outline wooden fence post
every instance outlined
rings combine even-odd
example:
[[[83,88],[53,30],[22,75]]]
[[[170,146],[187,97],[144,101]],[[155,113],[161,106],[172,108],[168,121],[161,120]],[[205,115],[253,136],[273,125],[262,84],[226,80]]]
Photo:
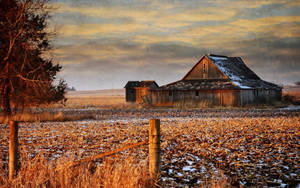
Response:
[[[156,178],[159,172],[160,160],[160,120],[158,119],[152,119],[150,120],[149,121],[149,174],[151,178]]]
[[[18,144],[18,122],[14,121],[10,121],[9,123],[10,127],[9,144],[9,179],[12,180],[16,174],[16,173],[18,169]]]

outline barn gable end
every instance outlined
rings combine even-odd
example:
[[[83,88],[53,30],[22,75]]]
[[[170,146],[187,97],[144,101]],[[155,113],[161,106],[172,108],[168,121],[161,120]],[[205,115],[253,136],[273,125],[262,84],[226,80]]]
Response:
[[[203,56],[197,64],[184,76],[182,80],[192,80],[209,79],[230,79],[213,63],[214,62],[207,57],[208,56]]]

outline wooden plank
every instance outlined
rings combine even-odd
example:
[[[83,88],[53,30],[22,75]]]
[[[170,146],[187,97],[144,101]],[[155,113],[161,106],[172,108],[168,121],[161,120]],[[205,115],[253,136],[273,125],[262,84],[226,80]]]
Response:
[[[9,123],[10,127],[9,144],[9,180],[13,180],[13,179],[17,172],[19,164],[18,159],[18,144],[19,146],[18,139],[18,122],[14,121],[10,121]]]
[[[158,177],[160,166],[160,160],[161,162],[160,153],[160,120],[158,119],[153,119],[149,120],[149,173],[150,177],[154,179]]]

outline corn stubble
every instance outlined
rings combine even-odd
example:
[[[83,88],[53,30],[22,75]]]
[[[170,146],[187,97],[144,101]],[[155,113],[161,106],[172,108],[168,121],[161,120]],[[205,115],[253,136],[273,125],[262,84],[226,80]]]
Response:
[[[163,187],[194,186],[215,187],[241,186],[294,186],[299,184],[299,152],[300,120],[299,116],[283,117],[242,118],[220,118],[184,119],[180,118],[162,119],[161,124],[161,148],[162,152],[161,177],[158,182],[153,182]],[[6,187],[14,186],[35,187],[149,187],[153,186],[147,174],[147,160],[148,151],[147,146],[143,146],[119,153],[119,154],[74,167],[68,168],[70,161],[76,161],[97,154],[113,150],[129,144],[136,143],[147,139],[148,135],[147,120],[123,120],[117,121],[80,121],[68,122],[20,123],[20,141],[22,156],[22,167],[19,174],[13,182],[9,182],[7,176],[7,152],[8,140],[4,135],[8,135],[7,130],[1,124],[1,146],[0,151],[3,165],[1,169],[0,185]]]

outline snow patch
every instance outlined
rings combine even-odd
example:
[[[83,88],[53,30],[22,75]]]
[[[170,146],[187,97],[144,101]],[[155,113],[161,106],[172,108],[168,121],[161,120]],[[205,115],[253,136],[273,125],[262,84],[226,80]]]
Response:
[[[252,88],[247,86],[241,85],[241,83],[237,82],[234,81],[233,83],[243,89],[250,89]]]
[[[225,62],[229,59],[225,57],[221,57],[207,56],[212,60],[213,60],[216,66],[227,76],[232,80],[235,81],[242,81],[242,78],[240,76],[233,74],[231,70],[228,68],[226,68],[225,64],[229,62]]]
[[[225,57],[213,56],[208,56],[210,59],[218,61],[219,60],[226,60],[229,58]]]
[[[198,170],[196,169],[191,166],[185,166],[181,169],[184,171],[188,171],[192,172]]]
[[[293,106],[295,105],[291,105],[283,108],[280,108],[280,110],[300,110],[300,106],[299,105]]]
[[[225,67],[224,64],[225,63],[227,62],[217,61],[215,61],[215,65],[227,76],[232,80],[237,81],[241,81],[242,79],[238,76],[233,74],[230,69]]]

